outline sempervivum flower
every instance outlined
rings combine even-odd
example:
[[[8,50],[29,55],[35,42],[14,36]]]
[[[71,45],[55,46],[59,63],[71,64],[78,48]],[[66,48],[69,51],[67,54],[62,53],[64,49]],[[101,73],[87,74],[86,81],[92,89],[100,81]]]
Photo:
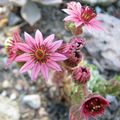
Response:
[[[73,2],[69,4],[68,5],[67,9],[63,9],[63,11],[67,13],[69,15],[63,20],[69,22],[74,22],[76,26],[76,27],[83,26],[83,25],[87,27],[100,28],[99,26],[100,22],[95,19],[96,15],[95,13],[90,7],[86,6],[85,7],[81,6],[82,5],[78,2]]]
[[[74,69],[73,73],[73,77],[74,81],[78,83],[85,84],[90,78],[90,72],[88,68],[83,67],[79,67],[79,68]]]
[[[22,73],[28,71],[30,69],[32,69],[32,73],[31,78],[32,80],[36,80],[40,70],[43,76],[47,81],[48,77],[48,68],[50,68],[56,71],[61,71],[61,69],[59,65],[58,66],[57,61],[62,61],[66,59],[66,56],[63,55],[55,51],[62,45],[62,43],[63,41],[61,40],[53,42],[54,38],[54,34],[53,34],[49,36],[45,39],[43,41],[43,36],[41,32],[38,30],[37,30],[35,35],[35,39],[30,36],[29,34],[25,33],[25,43],[21,43],[17,44],[17,46],[20,50],[24,52],[24,53],[16,58],[16,61],[19,62],[25,62],[25,64],[21,67],[20,72]]]
[[[13,37],[12,38],[7,40],[5,44],[8,55],[7,65],[11,64],[15,59],[19,53],[20,50],[18,49],[16,45],[17,43],[21,43],[22,41],[21,36],[20,38],[19,33],[15,32],[17,33],[13,33]]]
[[[104,111],[107,106],[109,106],[109,103],[106,99],[99,95],[94,95],[96,94],[92,95],[88,95],[90,96],[81,104],[80,111],[81,115],[80,113],[81,117],[83,116],[87,119],[85,120],[88,120],[88,117],[94,117],[94,118],[99,115],[103,114]]]

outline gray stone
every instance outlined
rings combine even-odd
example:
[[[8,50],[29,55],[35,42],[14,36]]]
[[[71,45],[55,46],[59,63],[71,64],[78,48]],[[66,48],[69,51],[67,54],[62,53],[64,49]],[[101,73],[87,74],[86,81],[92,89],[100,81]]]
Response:
[[[22,102],[30,107],[34,109],[39,109],[41,105],[41,100],[39,95],[32,94],[34,95],[27,95],[23,97]]]
[[[10,14],[8,18],[8,23],[11,27],[12,26],[16,24],[21,21],[21,18],[15,14],[14,13],[10,13]]]
[[[4,80],[2,84],[2,88],[5,89],[13,87],[12,86],[10,82],[11,81],[5,80]]]
[[[18,104],[14,101],[12,101],[6,97],[0,96],[0,120],[19,120],[20,116]]]
[[[91,4],[97,4],[108,5],[108,4],[116,2],[118,0],[82,0]]]
[[[118,108],[118,104],[119,106],[117,99],[116,101],[116,97],[111,95],[107,95],[106,98],[109,102],[110,104],[109,108],[111,112],[113,112],[117,110]]]
[[[101,30],[95,31],[97,30],[90,30],[93,32],[87,32],[89,31],[85,30],[84,31],[83,37],[87,40],[86,43],[86,47],[88,51],[91,55],[92,56],[97,60],[101,67],[104,67],[102,68],[111,70],[120,71],[120,46],[119,48],[120,42],[120,20],[112,16],[105,14],[99,14],[98,17],[98,19],[102,22],[101,27],[105,30]]]

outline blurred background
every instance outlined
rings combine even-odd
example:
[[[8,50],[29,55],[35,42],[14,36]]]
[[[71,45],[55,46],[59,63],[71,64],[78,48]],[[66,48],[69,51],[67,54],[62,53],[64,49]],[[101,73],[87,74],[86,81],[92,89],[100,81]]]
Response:
[[[72,0],[0,0],[0,120],[68,120],[69,107],[68,102],[61,94],[61,90],[50,82],[46,86],[40,79],[35,82],[31,82],[29,73],[24,74],[20,74],[18,66],[14,63],[7,69],[5,69],[5,66],[7,58],[7,54],[4,45],[5,41],[15,32],[18,31],[23,38],[24,31],[25,31],[34,36],[35,31],[38,29],[42,32],[44,36],[54,33],[57,39],[62,39],[66,42],[70,41],[72,35],[64,29],[63,19],[66,15],[61,9],[66,8],[66,3],[72,1]],[[110,103],[110,107],[106,110],[104,115],[102,118],[98,118],[98,120],[120,120],[120,46],[119,48],[120,42],[120,0],[73,0],[74,1],[79,1],[83,5],[89,5],[95,10],[98,15],[97,19],[101,20],[103,30],[97,31],[92,30],[91,31],[84,30],[82,37],[86,40],[86,44],[83,50],[84,56],[86,63],[90,67],[92,76],[88,86],[92,91],[97,92],[103,95],[108,99]]]

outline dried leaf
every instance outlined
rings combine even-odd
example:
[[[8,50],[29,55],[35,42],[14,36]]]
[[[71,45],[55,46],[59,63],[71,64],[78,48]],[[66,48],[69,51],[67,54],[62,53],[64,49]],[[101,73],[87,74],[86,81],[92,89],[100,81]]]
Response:
[[[41,15],[40,10],[36,4],[31,2],[27,2],[27,4],[26,5],[22,7],[21,12],[21,16],[32,26],[39,20],[41,19]]]
[[[31,1],[39,2],[44,5],[49,5],[60,4],[64,1],[62,0],[33,0]]]

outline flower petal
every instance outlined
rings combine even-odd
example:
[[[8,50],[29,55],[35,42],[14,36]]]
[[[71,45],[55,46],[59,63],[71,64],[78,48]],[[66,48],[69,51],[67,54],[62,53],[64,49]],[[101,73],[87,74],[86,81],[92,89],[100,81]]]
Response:
[[[26,53],[22,54],[16,57],[15,61],[17,62],[21,62],[28,61],[31,59],[30,55]]]
[[[101,26],[102,23],[101,22],[94,19],[92,20],[87,24],[85,26],[89,28],[87,29],[91,28],[89,29],[93,28],[97,30],[104,30]]]
[[[29,46],[27,44],[23,43],[16,43],[16,47],[22,51],[27,52],[31,52],[31,50]]]
[[[62,61],[67,59],[67,57],[66,56],[56,52],[51,54],[51,58],[50,59],[54,61]]]
[[[68,16],[64,18],[64,21],[73,21],[74,23],[73,19],[75,18],[72,16]]]
[[[43,37],[42,33],[38,30],[37,30],[35,35],[35,39],[36,43],[42,45],[43,41]]]
[[[75,26],[78,27],[82,25],[84,23],[81,21],[77,21],[79,22],[75,22]]]
[[[39,63],[37,64],[36,64],[33,66],[31,78],[32,80],[36,80],[40,71],[40,67],[41,68]]]
[[[52,45],[50,44],[50,42],[51,44],[54,39],[55,35],[53,34],[51,35],[49,35],[46,39],[45,37],[44,44],[46,44],[48,46]]]
[[[79,15],[81,14],[81,5],[78,1],[76,5],[77,8],[76,8]]]
[[[51,46],[49,47],[52,52],[53,50],[53,52],[57,50],[62,44],[63,40],[60,40],[53,42]]]
[[[48,80],[48,68],[46,64],[41,64],[41,72],[45,80]]]
[[[54,70],[58,71],[62,71],[59,65],[55,62],[51,60],[48,60],[48,62],[46,64],[48,67]]]
[[[13,41],[17,42],[21,42],[22,40],[18,32],[14,32],[13,35]]]
[[[73,15],[71,14],[75,15],[77,13],[75,11],[68,9],[62,9],[64,12],[70,15]]]
[[[22,67],[21,66],[20,73],[23,73],[27,71],[32,68],[34,64],[33,60],[29,60],[31,61],[27,61]]]
[[[25,38],[25,41],[29,46],[33,47],[35,41],[32,36],[30,36],[26,31],[24,34]]]

